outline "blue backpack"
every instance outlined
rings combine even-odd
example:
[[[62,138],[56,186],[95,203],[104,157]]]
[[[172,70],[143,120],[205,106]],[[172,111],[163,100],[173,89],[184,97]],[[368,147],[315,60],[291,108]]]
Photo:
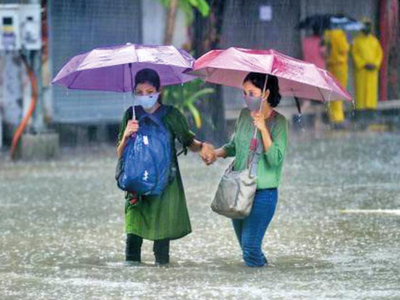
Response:
[[[116,176],[118,187],[124,191],[135,192],[140,195],[161,195],[169,182],[172,159],[172,146],[170,133],[165,126],[162,119],[171,111],[172,107],[163,105],[153,114],[147,114],[140,105],[135,107],[135,114],[139,122],[139,129],[135,136],[129,138],[123,152],[123,154],[118,163]],[[129,112],[131,120],[132,112],[132,106]]]

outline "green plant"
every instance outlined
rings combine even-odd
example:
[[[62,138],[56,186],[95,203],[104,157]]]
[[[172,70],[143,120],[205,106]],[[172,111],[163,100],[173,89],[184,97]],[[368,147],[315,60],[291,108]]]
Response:
[[[178,0],[177,3],[178,7],[182,10],[185,15],[187,24],[189,25],[193,22],[194,18],[194,9],[198,10],[203,17],[207,17],[209,15],[210,9],[209,5],[206,0]],[[174,1],[170,0],[159,0],[163,6],[168,8],[171,7],[171,3],[173,5]]]
[[[172,43],[174,33],[176,18],[177,10],[181,9],[185,15],[186,22],[186,26],[189,27],[194,20],[194,11],[198,10],[203,17],[207,17],[210,12],[210,7],[206,0],[158,0],[166,9],[166,20],[164,36],[164,44],[168,45]]]
[[[202,117],[200,111],[196,105],[199,101],[203,101],[207,100],[206,96],[215,93],[215,89],[207,87],[203,87],[203,80],[197,79],[190,82],[186,83],[182,85],[177,85],[164,88],[163,97],[164,103],[168,104],[173,105],[178,108],[181,112],[185,114],[189,113],[193,118],[195,124],[198,129],[202,127]]]

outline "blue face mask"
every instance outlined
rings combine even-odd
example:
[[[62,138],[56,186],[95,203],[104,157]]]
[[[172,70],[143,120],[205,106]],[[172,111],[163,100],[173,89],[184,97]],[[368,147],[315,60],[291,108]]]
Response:
[[[153,93],[155,94],[143,95],[134,95],[134,104],[142,106],[145,110],[149,110],[150,109],[156,104],[160,94],[158,93]]]
[[[244,99],[247,106],[250,111],[256,111],[260,110],[260,108],[262,101],[261,97],[256,97],[244,95]]]

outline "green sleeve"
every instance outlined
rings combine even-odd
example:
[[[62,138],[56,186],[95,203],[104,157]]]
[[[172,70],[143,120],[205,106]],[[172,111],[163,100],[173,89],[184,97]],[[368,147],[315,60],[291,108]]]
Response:
[[[273,167],[280,165],[283,161],[287,145],[288,135],[288,121],[284,118],[280,118],[272,132],[272,144],[268,150],[264,153],[264,157],[269,165]]]
[[[121,122],[119,131],[118,136],[117,147],[121,141],[123,137],[124,132],[128,121],[129,115],[129,110],[130,109],[126,110],[123,116],[123,118]]]
[[[227,157],[234,157],[236,155],[235,138],[235,132],[232,136],[230,141],[222,147],[226,153],[227,155]]]
[[[176,138],[177,138],[184,148],[186,148],[192,144],[195,137],[195,134],[189,129],[189,125],[187,120],[186,118],[177,108],[173,107],[171,113],[167,116],[169,125],[171,126],[171,129]]]

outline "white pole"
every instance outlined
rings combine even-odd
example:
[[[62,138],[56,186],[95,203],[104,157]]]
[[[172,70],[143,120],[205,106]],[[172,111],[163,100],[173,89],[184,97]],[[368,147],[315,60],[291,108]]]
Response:
[[[130,78],[132,91],[131,92],[133,100],[132,113],[132,120],[136,120],[135,108],[134,95],[134,85],[133,80],[132,67],[132,63],[129,63],[129,66]]]
[[[3,138],[2,134],[3,130],[2,123],[2,114],[0,110],[0,150],[2,149],[3,143]]]
[[[268,78],[268,74],[266,74],[266,77],[262,93],[262,100],[260,106],[259,112],[262,113],[262,111],[264,103],[264,99],[266,91],[266,89]],[[255,127],[253,135],[253,139],[256,139],[257,137],[257,135],[258,131],[256,127]]]

